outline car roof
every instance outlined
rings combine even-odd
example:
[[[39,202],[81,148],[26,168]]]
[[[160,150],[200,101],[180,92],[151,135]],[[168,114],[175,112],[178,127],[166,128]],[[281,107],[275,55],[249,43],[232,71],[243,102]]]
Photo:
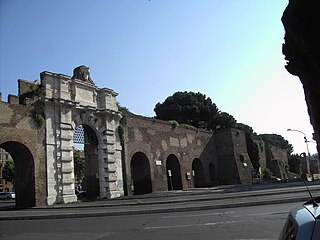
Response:
[[[315,206],[312,204],[305,204],[304,206],[310,213],[314,218],[320,219],[320,206]]]

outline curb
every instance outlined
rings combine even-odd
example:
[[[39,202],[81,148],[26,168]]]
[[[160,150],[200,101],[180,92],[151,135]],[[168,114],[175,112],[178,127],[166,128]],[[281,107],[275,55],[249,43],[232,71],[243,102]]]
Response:
[[[210,205],[194,206],[184,207],[177,207],[169,208],[171,207],[156,209],[146,209],[130,210],[114,211],[106,212],[78,213],[50,214],[42,215],[32,214],[24,216],[12,216],[0,217],[0,221],[23,220],[30,220],[53,219],[80,218],[93,217],[119,216],[130,215],[150,214],[163,213],[182,212],[191,211],[210,210],[226,208],[230,208],[245,207],[266,205],[279,204],[283,203],[304,202],[308,200],[308,197],[301,197],[297,198],[279,199],[273,200],[257,201],[237,203],[222,204]]]

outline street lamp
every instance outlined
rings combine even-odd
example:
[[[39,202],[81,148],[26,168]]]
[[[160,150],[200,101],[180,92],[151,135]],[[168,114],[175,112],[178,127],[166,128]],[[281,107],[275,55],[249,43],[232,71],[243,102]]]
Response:
[[[291,129],[287,129],[287,131],[293,131],[301,133],[304,135],[304,140],[306,144],[307,148],[308,158],[306,162],[307,162],[307,166],[308,176],[311,176],[310,167],[310,154],[308,145],[308,141],[305,133],[299,130]]]

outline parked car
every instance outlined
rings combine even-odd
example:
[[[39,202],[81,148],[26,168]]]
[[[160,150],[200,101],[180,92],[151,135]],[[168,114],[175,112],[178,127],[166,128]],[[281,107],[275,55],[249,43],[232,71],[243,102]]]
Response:
[[[301,206],[291,210],[287,218],[286,222],[280,235],[278,240],[318,240],[320,235],[320,209],[319,205],[320,201],[320,197],[315,199],[312,199]]]
[[[0,192],[0,200],[14,200],[15,198],[15,193],[13,192]]]
[[[271,176],[271,182],[274,183],[280,183],[283,181],[279,178],[274,176]]]

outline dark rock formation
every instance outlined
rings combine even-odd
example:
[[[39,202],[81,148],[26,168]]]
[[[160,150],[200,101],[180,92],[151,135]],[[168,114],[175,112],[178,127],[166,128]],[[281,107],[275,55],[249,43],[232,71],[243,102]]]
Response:
[[[317,0],[289,0],[289,3],[283,14],[282,20],[285,30],[285,42],[283,45],[283,53],[287,62],[286,68],[290,73],[299,77],[304,89],[306,102],[307,104],[311,123],[314,129],[314,138],[317,142],[317,146],[318,154],[320,151],[320,13],[320,2]]]

